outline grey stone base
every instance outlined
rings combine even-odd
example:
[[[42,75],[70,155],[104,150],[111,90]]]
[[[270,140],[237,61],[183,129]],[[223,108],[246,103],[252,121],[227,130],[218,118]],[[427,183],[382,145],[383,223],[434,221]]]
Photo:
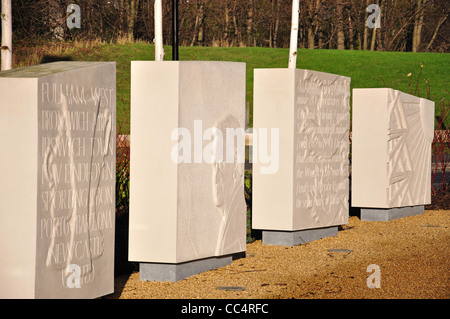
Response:
[[[145,281],[164,281],[175,282],[190,276],[231,264],[234,259],[245,256],[245,252],[237,253],[237,254],[214,257],[196,260],[180,263],[140,263],[140,280]]]
[[[269,245],[294,246],[302,244],[316,240],[326,237],[337,236],[338,230],[338,226],[332,226],[330,227],[320,228],[300,230],[296,231],[281,231],[263,230],[262,235],[262,244]]]
[[[424,205],[420,206],[410,206],[406,207],[383,209],[385,208],[361,208],[361,212],[360,219],[364,221],[388,221],[409,216],[418,215],[424,213]]]

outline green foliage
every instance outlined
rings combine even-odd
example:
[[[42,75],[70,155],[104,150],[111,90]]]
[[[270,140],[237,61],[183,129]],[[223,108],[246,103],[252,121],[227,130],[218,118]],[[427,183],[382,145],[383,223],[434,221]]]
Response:
[[[129,207],[129,185],[130,177],[129,148],[121,147],[117,148],[116,161],[116,208],[123,207]]]

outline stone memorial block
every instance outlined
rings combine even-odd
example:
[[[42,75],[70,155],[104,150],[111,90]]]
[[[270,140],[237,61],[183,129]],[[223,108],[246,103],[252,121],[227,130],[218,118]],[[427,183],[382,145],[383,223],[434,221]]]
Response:
[[[326,73],[299,69],[254,69],[254,101],[253,128],[254,140],[253,157],[256,159],[253,164],[252,205],[252,228],[263,230],[263,244],[294,245],[337,234],[338,225],[348,223],[349,207],[349,140],[350,118],[349,110],[350,78]],[[272,132],[276,127],[279,131],[279,139],[265,138],[272,143],[279,143],[279,147],[266,147],[270,150],[279,150],[279,166],[277,171],[264,171],[267,166],[261,159],[262,128]],[[255,137],[259,140],[255,148]]]
[[[116,98],[115,62],[56,62],[0,72],[0,175],[2,179],[0,186],[0,298],[96,298],[113,292],[114,286],[115,174]]]
[[[352,188],[351,199],[353,207],[361,207],[361,219],[374,220],[388,220],[420,213],[424,211],[424,205],[431,203],[431,146],[434,135],[434,102],[388,88],[379,88],[375,89],[353,89],[352,160]]]
[[[244,178],[245,72],[245,63],[186,61],[133,61],[131,67],[131,139],[129,260],[139,262],[141,280],[176,281],[187,276],[231,262],[232,255],[244,252],[246,248],[246,207],[243,188]],[[223,153],[223,161],[219,156]]]

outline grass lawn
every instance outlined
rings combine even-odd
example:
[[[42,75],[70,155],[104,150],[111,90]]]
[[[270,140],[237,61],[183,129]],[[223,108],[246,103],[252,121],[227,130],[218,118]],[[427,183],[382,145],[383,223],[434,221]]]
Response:
[[[351,78],[351,88],[369,88],[390,87],[414,94],[417,87],[421,97],[427,97],[426,80],[428,80],[431,88],[430,93],[430,99],[435,101],[437,110],[441,107],[443,97],[449,102],[450,96],[448,85],[448,70],[450,70],[450,54],[425,53],[384,52],[337,50],[316,50],[300,49],[298,53],[297,67],[347,76]],[[69,55],[74,60],[99,61],[117,61],[117,116],[118,126],[125,133],[129,132],[130,70],[130,61],[135,60],[154,60],[154,45],[138,42],[131,44],[99,44],[87,49],[75,47],[65,52],[57,52],[61,55]],[[243,62],[247,63],[246,97],[251,107],[253,103],[253,68],[286,68],[288,64],[289,49],[250,48],[179,47],[180,60],[228,61]],[[171,60],[171,47],[165,46],[165,60]]]

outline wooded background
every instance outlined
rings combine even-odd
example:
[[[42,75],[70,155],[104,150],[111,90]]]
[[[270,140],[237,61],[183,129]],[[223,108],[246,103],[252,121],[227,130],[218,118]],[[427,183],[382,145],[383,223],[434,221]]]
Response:
[[[393,51],[434,52],[448,52],[450,43],[449,10],[448,0],[300,0],[299,48],[304,48]],[[153,0],[12,0],[14,41],[39,41],[54,38],[61,40],[80,40],[95,39],[105,41],[115,41],[119,39],[153,41],[154,35]],[[250,46],[284,48],[289,48],[292,0],[179,0],[179,44],[183,46]],[[163,26],[164,44],[170,45],[172,37],[172,0],[163,0]],[[81,29],[69,29],[66,24],[66,9],[69,4],[78,4],[81,8]],[[371,3],[379,5],[381,12],[381,28],[368,28],[366,22],[370,14],[365,11]]]

